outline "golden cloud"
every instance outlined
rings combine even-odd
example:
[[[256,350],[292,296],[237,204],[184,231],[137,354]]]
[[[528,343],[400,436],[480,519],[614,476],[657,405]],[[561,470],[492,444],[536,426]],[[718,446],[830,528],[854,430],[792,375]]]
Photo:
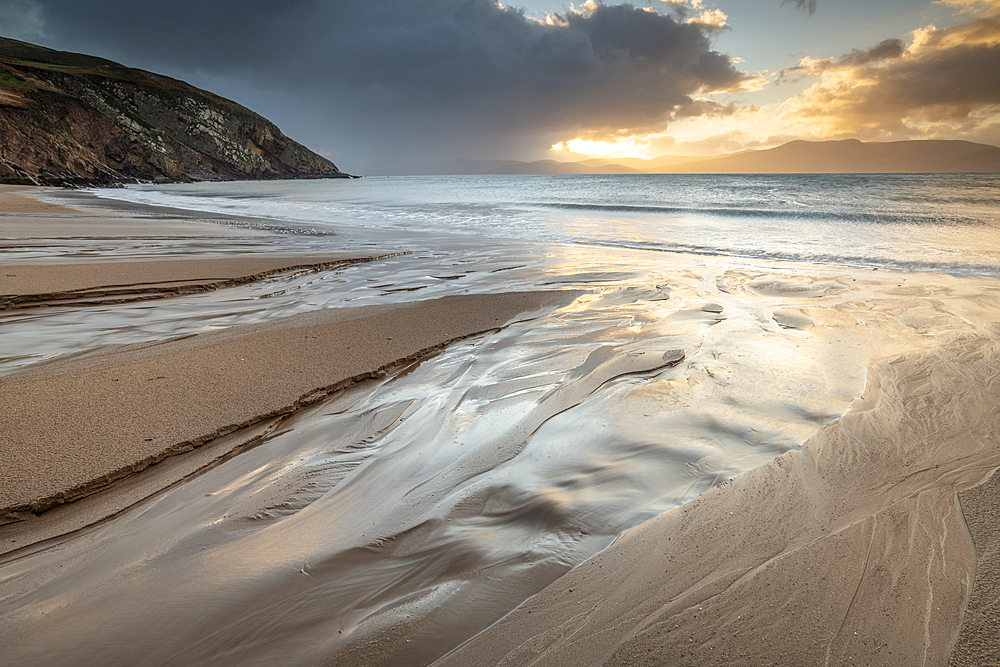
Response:
[[[1000,115],[1000,14],[992,14],[952,28],[941,29],[931,26],[915,31],[910,44],[894,39],[886,40],[866,50],[856,50],[837,59],[805,59],[796,67],[782,73],[778,81],[815,77],[817,82],[785,104],[784,119],[791,122],[809,121],[817,133],[827,136],[858,136],[872,138],[883,136],[943,136],[949,133],[967,133],[992,122]],[[987,4],[1000,5],[1000,0],[947,0],[948,4],[963,8]]]
[[[964,13],[979,15],[989,15],[994,13],[1000,11],[1000,0],[935,0],[935,4],[939,4],[952,7]]]

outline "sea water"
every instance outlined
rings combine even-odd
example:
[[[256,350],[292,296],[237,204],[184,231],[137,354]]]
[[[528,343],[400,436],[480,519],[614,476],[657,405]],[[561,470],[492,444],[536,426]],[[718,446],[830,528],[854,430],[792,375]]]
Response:
[[[369,664],[425,664],[471,636],[630,528],[800,444],[860,400],[870,364],[904,352],[919,351],[986,327],[1000,295],[1000,180],[992,175],[369,177],[363,180],[142,186],[89,193],[72,201],[172,207],[201,218],[262,231],[226,246],[255,252],[342,251],[409,253],[334,271],[276,278],[259,284],[151,302],[11,315],[0,329],[0,353],[10,370],[121,345],[316,310],[514,289],[566,289],[570,304],[460,343],[395,375],[361,385],[288,418],[261,444],[95,526],[0,560],[0,612],[9,628],[6,655],[18,665],[44,654],[48,664],[75,664],[83,654],[110,664],[312,664],[382,646],[384,637],[408,637]],[[135,257],[218,251],[219,245],[197,239],[119,239],[103,253]],[[55,244],[50,251],[73,259],[80,246]]]
[[[447,176],[378,177],[341,181],[254,182],[132,187],[98,192],[101,197],[225,214],[260,216],[279,220],[316,223],[356,237],[373,230],[401,235],[411,232],[464,234],[484,239],[512,239],[856,266],[997,276],[1000,269],[1000,174],[835,174],[775,175],[671,175]]]

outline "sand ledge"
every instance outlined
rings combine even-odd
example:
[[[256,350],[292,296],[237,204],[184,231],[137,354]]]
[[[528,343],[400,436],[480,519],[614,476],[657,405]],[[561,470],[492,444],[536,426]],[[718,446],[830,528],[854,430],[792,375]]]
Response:
[[[417,360],[426,358],[454,342],[485,333],[491,330],[484,330],[436,344],[383,365],[376,369],[340,380],[330,385],[311,389],[291,404],[264,414],[256,415],[243,422],[224,425],[211,432],[173,445],[158,453],[104,475],[84,484],[20,506],[0,508],[0,525],[13,520],[26,520],[57,505],[75,501],[103,490],[115,482],[140,472],[169,457],[186,453],[211,441],[218,439],[242,429],[270,419],[288,414],[319,401],[336,392],[362,381],[382,377],[389,371]],[[175,340],[183,340],[192,336],[186,336]]]
[[[212,291],[259,281],[274,276],[295,271],[314,272],[394,257],[405,253],[396,252],[369,256],[245,255],[233,258],[155,260],[138,262],[103,261],[78,264],[0,265],[0,310],[50,306],[83,306],[116,304]]]
[[[9,462],[0,499],[0,522],[18,521],[59,504],[85,497],[168,457],[185,452],[241,428],[299,409],[350,385],[428,355],[450,343],[500,328],[521,314],[570,302],[578,292],[552,291],[456,296],[405,305],[317,311],[274,321],[128,347],[0,378],[0,398],[10,410],[0,416],[0,428],[8,435],[0,446],[0,458]]]

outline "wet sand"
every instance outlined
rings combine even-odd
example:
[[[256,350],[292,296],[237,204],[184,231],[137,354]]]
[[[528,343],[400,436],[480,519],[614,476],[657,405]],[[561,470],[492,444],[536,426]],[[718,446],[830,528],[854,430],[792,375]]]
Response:
[[[314,272],[363,261],[374,261],[381,256],[336,255],[246,254],[235,257],[206,256],[193,259],[178,258],[137,261],[106,261],[85,263],[9,264],[0,263],[0,310],[44,306],[69,306],[73,307],[122,303],[215,290],[258,281],[274,275],[295,271]]]
[[[996,627],[996,536],[1000,488],[1000,329],[996,280],[959,290],[960,280],[926,276],[861,275],[829,279],[720,272],[715,301],[674,313],[671,328],[702,320],[718,327],[743,292],[754,298],[761,326],[814,335],[839,350],[846,331],[882,354],[869,372],[868,385],[843,416],[827,424],[797,451],[791,451],[627,532],[610,547],[567,573],[565,563],[526,561],[460,575],[472,552],[441,568],[444,582],[510,577],[494,589],[516,604],[523,579],[553,582],[507,616],[435,664],[447,665],[992,664],[1000,653]],[[576,295],[566,291],[449,297],[415,304],[325,311],[94,355],[0,378],[1,429],[18,437],[0,441],[4,480],[0,505],[25,518],[29,512],[88,492],[241,425],[268,426],[267,418],[321,400],[326,394],[455,340],[500,326],[522,314],[563,304]],[[212,619],[212,635],[159,654],[246,664],[300,644],[291,612],[307,610],[299,625],[330,631],[321,595],[357,603],[339,578],[371,562],[395,563],[429,552],[442,518],[408,527],[313,562],[288,523],[273,536],[243,537],[228,549],[246,558],[245,571],[232,571],[220,552],[162,565],[155,583],[141,589],[165,593],[164,607],[191,608],[191,599],[169,600],[171,586],[191,574],[224,616],[221,594],[261,608],[236,644],[211,644],[245,625],[243,618]],[[428,610],[417,593],[399,598],[352,629],[353,637],[316,648],[332,665],[427,664],[459,641],[471,625],[459,599]],[[33,654],[23,630],[35,627],[46,635],[47,654],[36,641],[34,654],[63,665],[88,660],[56,649],[113,618],[124,635],[138,610],[111,609],[104,585],[93,583],[87,606],[107,612],[61,610],[57,596],[9,613],[6,640],[22,658]],[[659,352],[651,362],[633,350],[620,359],[590,358],[580,366],[621,365],[567,386],[583,397],[632,368],[621,360],[634,359],[643,372],[678,363],[685,355]],[[49,553],[51,573],[10,574],[11,599],[36,595],[35,579],[50,587],[61,564]],[[458,520],[476,505],[497,505],[494,517],[511,513],[495,493],[461,500],[447,516]],[[268,594],[242,590],[237,580],[268,568],[277,571]],[[357,516],[338,517],[333,532],[371,523],[361,504]],[[398,422],[405,408],[372,416],[373,430]],[[199,608],[196,619],[172,615],[170,623],[200,626],[210,612]],[[539,523],[558,510],[545,506],[521,519]],[[524,421],[522,440],[536,434],[541,418]],[[300,521],[318,521],[318,508],[304,507]],[[545,396],[572,402],[565,388]],[[15,527],[29,537],[36,518]],[[300,571],[284,572],[292,562],[305,562]],[[93,652],[94,665],[111,655]],[[129,479],[141,480],[159,465]]]
[[[684,505],[630,531],[608,549],[560,579],[437,665],[816,665],[820,664],[921,665],[995,665],[998,645],[995,621],[997,617],[996,518],[1000,512],[1000,496],[994,472],[1000,464],[1000,339],[972,336],[925,353],[904,355],[875,367],[872,384],[849,414],[825,427],[802,448],[739,476]]]
[[[221,238],[256,234],[254,230],[235,230],[222,225],[172,216],[123,214],[119,212],[70,206],[43,201],[31,195],[32,192],[43,192],[51,189],[0,184],[0,247],[15,247],[39,243],[39,239],[84,239],[161,237],[165,236]]]
[[[335,391],[427,355],[453,341],[501,327],[517,315],[573,299],[572,292],[537,292],[449,297],[405,305],[323,310],[268,322],[126,347],[0,378],[0,432],[5,433],[0,443],[0,523],[23,519],[60,504],[85,497],[167,458],[317,401]],[[228,257],[208,254],[126,261],[113,258],[83,263],[52,260],[42,264],[0,263],[0,308],[77,307],[114,304],[222,289],[296,271],[313,272],[393,255],[321,255],[256,253]],[[77,208],[43,201],[23,186],[0,186],[0,234],[14,235],[13,243],[70,234],[75,237],[134,235],[137,229],[163,234],[162,219]],[[247,231],[170,220],[167,231],[198,237],[208,228],[209,234],[242,235]]]
[[[315,402],[355,382],[384,374],[386,370],[427,355],[448,343],[503,326],[518,315],[571,301],[573,292],[532,292],[448,297],[396,307],[382,306],[318,311],[261,324],[238,327],[144,345],[131,346],[0,378],[0,399],[5,409],[0,418],[0,460],[4,461],[0,491],[0,520],[25,516],[90,494],[173,454],[182,453],[235,430]]]

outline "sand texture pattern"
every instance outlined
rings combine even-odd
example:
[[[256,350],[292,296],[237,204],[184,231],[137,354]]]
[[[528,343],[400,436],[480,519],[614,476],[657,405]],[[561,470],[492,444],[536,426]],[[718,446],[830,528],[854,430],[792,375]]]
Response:
[[[81,497],[177,452],[182,452],[241,427],[313,402],[357,380],[376,376],[389,367],[423,356],[449,342],[501,327],[519,314],[570,301],[576,292],[561,291],[452,296],[408,305],[323,310],[273,321],[125,348],[0,378],[0,460],[4,461],[0,491],[0,514],[9,520]]]
[[[75,307],[219,288],[293,269],[312,270],[345,260],[337,240],[286,245],[273,221],[224,218],[211,225],[200,213],[135,206],[120,214],[52,205],[0,186],[0,244],[28,251],[0,268],[0,297],[36,309],[4,312],[12,363],[46,362],[0,379],[0,663],[15,665],[258,664],[405,665],[1000,665],[1000,474],[1000,284],[993,278],[791,265],[742,268],[715,259],[656,252],[654,257],[575,248],[517,267],[494,248],[426,253],[393,237],[383,252],[412,251],[329,280],[304,278],[311,292],[267,290],[269,318],[327,305],[453,294],[436,300],[322,310],[204,333],[203,306],[182,298],[131,308]],[[236,298],[222,308],[221,327],[262,302]],[[449,342],[494,331],[418,365]],[[755,462],[713,468],[713,458]],[[128,329],[133,311],[142,313],[144,328]],[[541,285],[561,285],[558,292],[523,292]]]
[[[443,667],[455,665],[945,665],[958,639],[963,610],[972,593],[966,629],[954,664],[991,664],[997,653],[995,568],[976,570],[977,548],[980,562],[995,555],[996,483],[963,496],[963,505],[973,508],[970,536],[957,495],[986,481],[1000,464],[1000,350],[994,337],[969,336],[935,350],[908,354],[876,366],[870,386],[848,414],[825,427],[806,444],[626,533],[610,548],[556,581],[521,607],[441,661]]]
[[[958,667],[971,667],[983,665],[1000,665],[1000,570],[1000,474],[994,473],[988,482],[959,494],[962,509],[976,548],[977,560],[975,579],[959,637],[951,656],[949,664]]]
[[[231,257],[77,263],[0,265],[0,310],[45,305],[78,306],[128,302],[209,291],[256,281],[281,273],[293,271],[319,271],[357,262],[372,261],[381,257],[364,257],[341,255],[281,255],[248,254]]]

